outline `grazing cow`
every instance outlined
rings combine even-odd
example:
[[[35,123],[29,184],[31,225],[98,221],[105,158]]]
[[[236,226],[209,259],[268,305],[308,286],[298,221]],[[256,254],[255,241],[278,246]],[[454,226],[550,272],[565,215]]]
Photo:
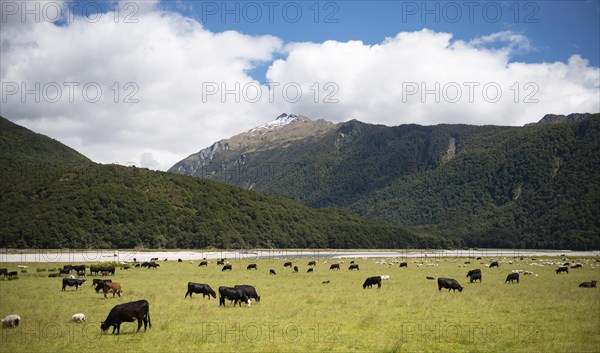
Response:
[[[232,271],[232,266],[231,264],[227,264],[223,266],[222,271],[226,271],[227,270]]]
[[[159,264],[155,262],[151,261],[152,262],[146,262],[142,263],[141,267],[152,268],[157,269],[155,268],[160,267],[160,264]]]
[[[339,271],[340,267],[339,264],[331,264],[329,269],[331,270],[334,269],[338,269]]]
[[[66,269],[62,268],[64,269],[59,269],[59,274],[66,274],[66,275],[70,274],[71,270],[70,269]]]
[[[224,265],[225,264],[223,260],[218,260],[217,263],[217,265]]]
[[[243,302],[250,306],[250,300],[243,289],[239,287],[238,288],[232,287],[221,286],[219,289],[219,306],[225,306],[225,299],[232,301],[234,301],[234,307],[239,301],[239,306]]]
[[[74,265],[76,266],[72,266],[72,269],[78,273],[83,271],[84,272],[85,272],[86,266],[87,265]]]
[[[476,260],[480,260],[483,258],[481,257],[477,257]]]
[[[247,266],[247,270],[253,269],[257,270],[257,265],[255,264],[250,264]]]
[[[453,291],[459,290],[457,291],[462,292],[463,288],[455,279],[442,278],[438,278],[438,288],[440,292],[442,288],[447,288],[449,292],[452,288]]]
[[[134,266],[135,267],[137,268],[141,266],[139,263]]]
[[[381,287],[381,280],[382,280],[381,276],[374,276],[372,277],[368,277],[363,284],[363,289],[370,288],[373,286],[371,285],[377,284],[379,290]]]
[[[158,261],[158,260],[157,256],[156,258],[151,258],[150,261]]]
[[[430,280],[434,280],[436,278],[429,276],[427,276],[426,279]]]
[[[475,282],[473,281],[479,280],[481,284],[482,278],[482,274],[480,269],[469,270],[466,276],[467,277],[470,279],[470,283]]]
[[[0,268],[0,275],[4,275],[4,277],[6,277],[8,272],[8,269],[6,268]]]
[[[275,270],[271,269],[270,268],[270,273],[269,271],[270,275],[276,275],[276,274]]]
[[[307,273],[313,272],[313,268],[309,268],[307,271]]]
[[[351,270],[355,269],[358,270],[359,270],[359,265],[357,264],[351,264],[348,269]]]
[[[107,273],[104,275],[115,275],[115,266],[107,266],[103,267],[100,267],[99,270],[102,274]]]
[[[21,321],[21,319],[19,315],[13,314],[11,315],[7,315],[2,321],[2,327],[9,327],[13,328],[18,326]]]
[[[208,262],[206,261],[201,261],[198,266],[199,267],[203,266],[206,267],[208,266]]]
[[[18,277],[18,272],[16,271],[10,271],[12,272],[8,272],[7,275],[9,279],[14,277]]]
[[[249,299],[254,299],[258,302],[260,302],[260,297],[257,293],[255,287],[254,287],[250,285],[235,285],[234,288],[241,288],[246,295]]]
[[[69,272],[73,270],[73,265],[64,265],[63,268],[63,270],[65,270]]]
[[[464,264],[469,264],[472,262],[468,261],[465,261]]]
[[[556,268],[556,274],[558,274],[562,272],[566,272],[568,275],[568,267],[564,266],[563,266]]]
[[[407,265],[407,262],[401,262],[399,267],[407,267],[408,263]]]
[[[298,272],[299,270],[300,269],[296,266],[294,266],[293,270],[295,271],[293,272]]]
[[[596,288],[597,282],[596,280],[593,280],[589,282],[584,282],[579,285],[579,287],[590,288]]]
[[[100,267],[98,266],[90,266],[90,275],[94,275],[95,274],[97,275],[100,271]]]
[[[192,294],[194,293],[199,294],[203,294],[203,299],[206,295],[210,301],[210,297],[216,298],[216,294],[214,290],[207,284],[202,284],[190,282],[188,282],[188,288],[186,294],[184,298],[187,298],[188,294],[192,299]]]
[[[149,325],[151,329],[151,324],[149,312],[149,303],[145,300],[141,300],[137,301],[117,305],[111,309],[105,321],[101,323],[101,329],[104,333],[111,325],[113,328],[113,335],[116,329],[118,335],[120,332],[120,326],[122,322],[134,322],[137,318],[138,324],[137,332],[139,332],[143,321],[145,331]]]
[[[569,267],[573,268],[571,269],[582,268],[582,264],[578,263],[574,264]]]
[[[73,315],[72,316],[71,321],[78,323],[85,322],[85,315],[82,313],[77,313]]]
[[[179,262],[183,262],[183,260],[179,258],[177,261]]]
[[[84,271],[79,271],[77,274],[78,277],[86,277],[86,272]]]
[[[77,291],[78,289],[78,287],[83,285],[86,281],[86,279],[79,279],[63,278],[62,281],[62,291],[64,291],[66,290],[66,286],[75,286]]]
[[[283,266],[286,267],[292,267],[292,262],[285,262]]]
[[[495,261],[491,263],[489,267],[490,268],[495,267],[499,267],[499,263],[496,261]]]
[[[116,293],[121,298],[122,290],[119,282],[104,282],[103,285],[103,290],[105,300],[107,297],[107,293],[112,292],[113,294],[113,299]]]
[[[308,266],[316,266],[316,261],[309,261],[308,264]]]
[[[102,280],[104,279],[93,279],[93,283],[92,285],[97,293],[104,288],[104,283],[109,283],[113,281],[110,279]]]
[[[516,280],[517,283],[519,283],[519,273],[512,273],[508,275],[505,281],[505,285],[507,283],[512,283]]]
[[[327,281],[323,281],[322,284],[329,284],[330,282],[330,280],[325,280]]]

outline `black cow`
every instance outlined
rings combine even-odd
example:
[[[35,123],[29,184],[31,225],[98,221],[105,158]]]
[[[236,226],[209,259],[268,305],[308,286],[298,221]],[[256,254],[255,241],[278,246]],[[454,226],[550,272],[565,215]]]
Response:
[[[94,287],[94,288],[97,293],[104,288],[104,283],[110,283],[113,281],[110,279],[93,279],[92,287]]]
[[[351,270],[355,269],[358,270],[359,270],[359,265],[357,264],[351,264],[348,269]]]
[[[0,275],[4,275],[4,277],[6,277],[8,273],[8,269],[6,268],[0,268]]]
[[[76,266],[72,266],[72,269],[77,272],[78,272],[78,273],[83,271],[84,272],[85,272],[86,266],[87,265],[74,265]]]
[[[489,267],[490,268],[495,267],[499,267],[499,263],[496,261],[495,261],[491,263]]]
[[[146,262],[142,263],[141,267],[152,268],[156,268],[161,266],[159,264],[153,261],[149,262]]]
[[[407,265],[407,262],[401,262],[399,267],[407,267],[408,263]]]
[[[307,271],[307,273],[313,272],[313,268],[309,268]]]
[[[308,266],[316,266],[316,261],[309,261],[308,264]]]
[[[566,272],[568,275],[568,267],[564,266],[563,266],[556,268],[556,274],[558,274],[562,272]]]
[[[222,286],[219,289],[219,306],[225,306],[225,299],[232,301],[234,301],[234,306],[239,303],[240,307],[242,302],[246,303],[249,307],[250,303],[250,300],[242,288],[238,287],[238,288]]]
[[[10,271],[12,272],[8,272],[7,275],[9,279],[14,277],[18,277],[18,272],[16,271]]]
[[[292,267],[292,262],[285,262],[283,266],[286,267]]]
[[[298,272],[299,270],[298,266],[294,266],[293,270],[295,271],[293,272]]]
[[[582,264],[578,263],[574,264],[569,267],[573,268],[571,269],[582,268]]]
[[[476,260],[482,260],[482,257],[477,257]]]
[[[183,260],[179,258],[177,261],[179,262],[183,262]]]
[[[584,282],[579,285],[579,287],[590,288],[596,288],[597,282],[596,280],[593,280],[589,282]]]
[[[217,260],[217,265],[224,265],[225,264],[223,260]]]
[[[151,329],[151,324],[149,312],[149,303],[145,300],[140,300],[138,301],[125,303],[117,305],[111,309],[105,321],[101,323],[101,329],[104,333],[110,326],[113,326],[113,335],[116,329],[118,335],[120,332],[120,326],[122,322],[134,322],[137,318],[138,324],[137,332],[139,332],[143,321],[145,331],[149,325]]]
[[[63,267],[63,271],[64,270],[70,271],[69,272],[73,270],[73,265],[64,265]]]
[[[427,276],[426,279],[430,280],[434,280],[436,278],[429,276]]]
[[[97,275],[100,271],[100,267],[98,266],[90,266],[90,275],[94,275],[95,274]]]
[[[214,290],[207,284],[203,284],[188,282],[188,287],[187,292],[185,296],[186,299],[188,295],[192,298],[192,294],[194,293],[199,294],[203,294],[203,298],[207,295],[210,301],[210,296],[211,296],[216,299],[216,294]]]
[[[334,269],[338,269],[339,271],[340,267],[339,264],[331,264],[329,269],[331,270]]]
[[[470,279],[470,283],[475,282],[473,281],[479,280],[481,284],[482,278],[482,274],[480,269],[469,270],[466,276],[467,277]]]
[[[271,269],[270,268],[270,273],[269,271],[270,275],[276,275],[276,274],[275,270]]]
[[[247,266],[247,270],[253,269],[257,270],[257,265],[255,264],[250,264]]]
[[[519,273],[512,273],[508,275],[505,281],[505,285],[507,283],[512,283],[516,280],[517,283],[519,283]]]
[[[222,271],[226,271],[227,270],[231,271],[232,270],[232,266],[231,264],[227,264],[223,266]]]
[[[102,273],[111,274],[111,275],[115,275],[115,266],[102,266],[104,267],[99,267],[99,271]]]
[[[66,290],[66,286],[75,286],[77,291],[78,289],[78,287],[83,285],[86,281],[86,279],[79,279],[63,278],[62,281],[62,291],[64,291]]]
[[[64,269],[59,269],[59,274],[68,274],[66,275],[70,274],[71,270],[72,269],[66,269],[62,268]]]
[[[151,258],[150,261],[158,261],[158,258]]]
[[[363,284],[363,289],[370,288],[373,286],[371,285],[377,284],[379,290],[381,287],[381,276],[374,276],[372,277],[368,277]]]
[[[248,298],[253,299],[254,299],[258,302],[260,302],[260,297],[257,293],[255,287],[254,287],[250,285],[235,285],[234,288],[241,288]]]
[[[199,267],[203,266],[206,267],[208,266],[208,262],[206,261],[201,261],[198,266]]]
[[[453,291],[459,290],[457,291],[462,292],[463,288],[455,279],[442,278],[438,278],[438,288],[440,292],[442,288],[447,288],[449,292],[452,288]]]

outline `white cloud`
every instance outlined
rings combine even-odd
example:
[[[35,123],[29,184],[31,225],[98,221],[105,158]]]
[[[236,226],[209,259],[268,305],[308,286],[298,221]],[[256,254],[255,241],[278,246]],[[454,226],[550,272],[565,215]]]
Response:
[[[336,95],[340,103],[316,105],[307,97],[298,103],[295,109],[309,116],[316,115],[339,121],[355,118],[361,121],[391,125],[410,123],[430,124],[449,123],[520,125],[539,120],[545,113],[600,112],[600,70],[575,54],[566,62],[528,64],[509,61],[514,51],[533,50],[528,39],[521,35],[503,32],[477,38],[470,42],[453,41],[450,34],[422,30],[417,32],[403,32],[376,45],[367,45],[357,41],[345,42],[329,41],[322,43],[295,43],[287,45],[288,57],[274,62],[267,74],[271,81],[298,81],[306,91],[315,82],[333,82],[339,89]],[[505,46],[491,48],[486,45],[505,41]]]
[[[355,118],[366,122],[393,125],[405,123],[456,123],[520,125],[538,120],[546,113],[599,112],[599,70],[575,54],[566,62],[530,64],[510,62],[514,51],[534,50],[524,35],[504,32],[478,37],[469,42],[452,40],[452,34],[428,31],[403,32],[376,45],[367,45],[359,41],[284,44],[281,39],[271,36],[251,36],[232,31],[212,33],[195,20],[176,13],[163,11],[155,2],[141,2],[134,14],[122,1],[116,20],[113,12],[91,20],[71,15],[71,21],[59,26],[47,21],[19,21],[14,19],[3,22],[0,77],[4,102],[0,113],[11,120],[64,142],[97,162],[108,163],[135,163],[142,166],[164,170],[188,155],[221,139],[262,124],[283,112],[294,113],[336,121]],[[288,56],[273,62],[267,73],[268,80],[276,83],[271,96],[264,86],[260,86],[246,73],[258,63],[270,63],[278,52]],[[486,102],[480,90],[487,82],[493,99],[494,88],[500,87],[503,97],[496,103]],[[440,103],[436,103],[433,93],[421,98],[422,88],[434,89],[436,82],[440,85]],[[38,82],[40,103],[34,102],[35,95],[30,93],[22,97],[23,89],[34,89]],[[448,102],[457,86],[462,90],[462,98],[456,103]],[[291,103],[297,82],[303,89],[299,102]],[[223,89],[232,89],[239,86],[238,97],[231,93],[221,96]],[[219,89],[217,94],[203,96],[203,89]],[[528,93],[539,103],[522,103]],[[261,98],[254,102],[256,87],[263,89]],[[473,102],[468,101],[469,85],[474,88]],[[98,87],[103,91],[97,102],[92,102]],[[517,82],[519,91],[518,103],[513,102]],[[57,86],[63,95],[55,100]],[[420,92],[406,94],[407,90],[415,88]],[[321,103],[327,98],[338,103]],[[288,88],[286,97],[281,90]]]

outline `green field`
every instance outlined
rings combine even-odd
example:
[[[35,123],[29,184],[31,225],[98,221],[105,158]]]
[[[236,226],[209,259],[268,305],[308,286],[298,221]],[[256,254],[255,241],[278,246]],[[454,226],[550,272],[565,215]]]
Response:
[[[492,259],[443,258],[439,259],[407,259],[409,268],[401,268],[391,259],[359,259],[354,259],[360,266],[360,271],[348,271],[349,259],[345,259],[339,271],[328,271],[329,264],[322,260],[317,263],[314,273],[306,273],[308,259],[291,259],[301,270],[297,273],[283,266],[284,259],[232,260],[233,272],[222,272],[213,259],[207,268],[197,266],[199,262],[161,262],[158,269],[133,268],[120,270],[110,278],[122,284],[124,297],[105,299],[91,289],[91,279],[77,291],[71,286],[63,293],[60,278],[47,278],[48,270],[62,267],[62,263],[28,263],[29,268],[15,280],[0,280],[0,317],[17,313],[23,320],[18,329],[2,328],[0,352],[78,352],[82,351],[123,352],[322,352],[596,352],[600,351],[600,292],[598,288],[578,288],[580,282],[600,279],[600,263],[593,259],[568,259],[583,263],[583,269],[571,269],[569,274],[555,274],[557,258],[518,259],[504,258],[498,268],[489,269],[480,262],[489,263]],[[188,281],[210,284],[216,292],[220,285],[253,284],[262,298],[248,307],[219,307],[217,299],[204,299],[200,296],[184,299]],[[123,323],[120,335],[101,334],[99,326],[114,305],[140,299],[149,300],[152,329],[135,334],[136,323]],[[427,280],[426,276],[456,278],[465,288],[462,293],[438,290],[436,281]],[[364,278],[376,275],[391,275],[380,290],[361,288]],[[513,269],[532,271],[537,275],[522,275],[520,284],[504,284],[504,279]],[[472,268],[482,268],[483,283],[470,283],[464,276]],[[71,314],[85,313],[87,322],[83,324],[70,323]],[[17,264],[2,263],[0,267],[15,271]],[[258,263],[258,271],[245,269],[248,263]],[[277,276],[268,275],[271,268],[277,271]]]

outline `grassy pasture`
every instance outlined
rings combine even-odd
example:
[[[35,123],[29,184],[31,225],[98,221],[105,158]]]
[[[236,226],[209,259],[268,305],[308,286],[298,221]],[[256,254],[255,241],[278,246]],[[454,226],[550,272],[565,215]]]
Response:
[[[207,268],[197,266],[199,262],[161,262],[158,269],[133,268],[119,271],[110,278],[122,284],[124,296],[106,299],[91,289],[91,279],[77,291],[72,286],[62,293],[60,278],[48,278],[48,269],[62,267],[62,263],[29,263],[29,268],[15,280],[0,280],[0,316],[19,314],[23,320],[18,329],[1,329],[0,352],[65,352],[98,351],[113,352],[282,352],[349,352],[600,352],[600,292],[598,288],[579,288],[578,283],[600,278],[600,264],[593,259],[576,259],[584,264],[582,269],[570,269],[569,274],[555,274],[556,265],[534,266],[531,259],[500,264],[500,268],[489,269],[476,260],[462,268],[464,257],[431,260],[420,267],[409,259],[408,269],[377,263],[382,259],[355,259],[361,271],[348,271],[349,259],[345,259],[340,270],[328,270],[330,264],[319,261],[313,273],[306,273],[309,258],[292,261],[301,268],[298,274],[283,266],[283,260],[232,261],[233,271],[222,272],[213,260]],[[218,307],[218,299],[204,299],[200,296],[184,299],[188,281],[210,284],[216,292],[221,285],[252,284],[262,297],[260,303],[252,303],[251,307]],[[99,326],[114,305],[139,299],[148,299],[153,327],[146,332],[135,333],[136,323],[123,323],[120,335],[101,334]],[[426,280],[426,276],[456,278],[465,288],[462,293],[437,290],[437,281]],[[364,278],[376,275],[391,275],[380,290],[361,288]],[[514,269],[531,271],[539,276],[521,276],[520,284],[504,284],[505,277]],[[483,283],[469,283],[465,277],[467,270],[482,268]],[[85,313],[87,322],[83,324],[70,323],[71,314]],[[562,259],[538,258],[537,263],[562,262]],[[246,270],[247,263],[258,263],[258,270]],[[0,266],[15,270],[17,264],[4,263]],[[271,268],[277,270],[277,275],[268,275]]]

